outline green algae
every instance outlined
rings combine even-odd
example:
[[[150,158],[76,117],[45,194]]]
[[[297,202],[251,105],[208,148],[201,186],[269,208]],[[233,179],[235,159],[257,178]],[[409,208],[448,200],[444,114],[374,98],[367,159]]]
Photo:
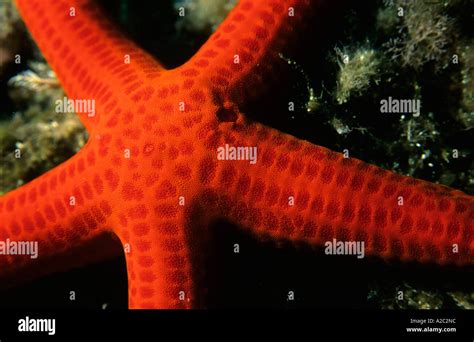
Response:
[[[236,0],[179,0],[174,3],[174,7],[179,15],[176,25],[178,31],[184,30],[204,34],[209,34],[216,30],[218,26],[222,21],[230,10],[234,7],[237,2]]]
[[[352,54],[336,49],[338,60],[339,70],[337,76],[337,88],[335,92],[335,97],[338,103],[342,104],[347,102],[351,96],[358,96],[365,93],[365,92],[372,83],[379,84],[379,60],[376,55],[374,50],[370,49],[358,49]]]
[[[87,133],[75,114],[71,113],[65,114],[56,113],[54,109],[56,100],[64,97],[64,93],[51,69],[45,62],[38,49],[27,36],[24,29],[15,29],[22,26],[17,23],[18,13],[10,0],[0,2],[0,13],[8,13],[9,20],[1,21],[0,37],[4,39],[1,44],[13,54],[22,56],[17,66],[24,68],[15,74],[0,74],[2,97],[2,103],[0,117],[0,194],[10,191],[34,179],[75,154],[87,142]],[[28,44],[25,53],[19,48],[26,40]]]
[[[87,140],[87,134],[77,116],[73,114],[59,114],[55,112],[55,100],[64,97],[64,91],[58,87],[52,87],[47,83],[40,86],[35,85],[35,81],[30,81],[23,79],[21,82],[17,79],[22,84],[20,88],[11,87],[10,95],[15,103],[28,104],[23,110],[15,111],[9,120],[0,121],[0,149],[3,153],[0,157],[1,164],[0,173],[1,181],[0,193],[5,193],[39,176],[78,152]]]

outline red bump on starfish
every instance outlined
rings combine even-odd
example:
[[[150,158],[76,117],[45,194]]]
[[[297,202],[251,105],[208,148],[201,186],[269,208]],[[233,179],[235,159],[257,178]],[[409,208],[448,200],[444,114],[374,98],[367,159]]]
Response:
[[[208,240],[206,226],[221,217],[249,231],[258,239],[282,240],[319,246],[332,239],[365,240],[366,254],[382,258],[425,263],[472,265],[474,258],[474,199],[460,191],[398,175],[295,138],[250,120],[238,110],[245,101],[261,92],[279,51],[296,34],[298,25],[319,1],[301,0],[241,0],[219,28],[189,61],[172,70],[166,70],[160,63],[122,35],[91,0],[16,0],[20,13],[41,50],[56,73],[69,98],[96,99],[96,114],[78,113],[91,136],[86,146],[72,158],[29,183],[0,197],[0,237],[39,241],[39,258],[46,261],[48,272],[96,260],[114,252],[102,248],[81,260],[53,257],[76,250],[100,246],[104,233],[117,236],[126,249],[130,308],[190,308],[198,305],[203,290],[197,287],[194,277]],[[38,274],[47,272],[34,260],[24,256],[9,256],[0,258],[0,277],[15,280],[16,272],[24,268]],[[259,157],[255,162],[218,159],[217,148],[227,145],[257,148]],[[406,205],[398,206],[399,195],[404,197]]]

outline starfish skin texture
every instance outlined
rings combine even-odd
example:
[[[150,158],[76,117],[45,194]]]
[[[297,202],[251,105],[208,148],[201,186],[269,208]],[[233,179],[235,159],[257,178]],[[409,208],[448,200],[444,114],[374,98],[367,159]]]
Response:
[[[190,308],[202,306],[202,290],[198,287],[203,258],[209,238],[209,224],[218,219],[224,219],[250,232],[258,239],[293,242],[317,247],[332,239],[365,241],[365,254],[387,259],[424,263],[472,265],[474,258],[473,222],[474,218],[474,198],[460,191],[393,173],[288,135],[250,120],[239,110],[248,98],[258,96],[268,81],[279,52],[297,35],[297,29],[311,11],[316,12],[323,1],[285,0],[240,1],[217,30],[190,60],[175,69],[167,70],[158,62],[123,36],[91,0],[16,0],[19,11],[36,42],[57,75],[70,99],[96,99],[96,114],[78,113],[90,134],[89,142],[75,156],[38,178],[0,198],[0,239],[39,241],[39,261],[26,256],[1,256],[0,275],[8,284],[23,269],[43,273],[100,259],[111,252],[100,243],[105,235],[117,236],[124,247],[127,266],[130,308]],[[217,160],[217,148],[224,145],[257,147],[258,159],[254,165],[245,160]],[[78,261],[63,256],[71,251],[85,249],[89,251]],[[130,64],[124,62],[126,54],[130,56]],[[38,267],[41,258],[47,267]],[[294,16],[288,15],[290,7],[294,9]],[[70,15],[71,6],[75,9],[75,16]]]

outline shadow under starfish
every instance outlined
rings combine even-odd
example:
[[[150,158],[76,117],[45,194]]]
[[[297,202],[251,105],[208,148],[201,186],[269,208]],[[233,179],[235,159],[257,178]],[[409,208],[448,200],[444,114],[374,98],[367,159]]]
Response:
[[[260,95],[275,73],[279,52],[286,48],[311,13],[318,14],[319,1],[241,1],[219,28],[190,60],[178,68],[166,71],[158,62],[120,35],[91,1],[22,1],[17,2],[22,16],[71,99],[95,99],[97,115],[79,114],[90,135],[90,141],[76,156],[30,183],[0,198],[0,238],[38,241],[42,267],[28,257],[12,256],[2,257],[2,278],[11,280],[20,268],[42,273],[99,259],[116,251],[101,249],[100,236],[115,234],[124,246],[129,280],[129,304],[131,308],[162,308],[202,306],[202,290],[199,279],[210,236],[208,226],[217,219],[224,218],[262,239],[318,246],[334,239],[364,241],[366,254],[388,259],[426,263],[471,265],[473,260],[473,198],[459,191],[398,175],[297,139],[247,119],[239,110],[250,99]],[[255,165],[248,160],[219,160],[218,148],[228,146],[256,148],[258,155]],[[53,256],[94,245],[97,252],[79,260],[62,257],[60,266]]]

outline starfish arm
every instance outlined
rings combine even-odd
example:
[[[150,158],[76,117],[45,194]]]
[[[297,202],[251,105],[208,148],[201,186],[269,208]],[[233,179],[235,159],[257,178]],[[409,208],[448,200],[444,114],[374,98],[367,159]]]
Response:
[[[258,148],[258,160],[253,166],[247,161],[220,161],[221,165],[215,176],[220,185],[219,192],[231,195],[230,203],[234,203],[225,216],[237,223],[242,222],[258,235],[321,246],[335,238],[339,240],[364,241],[366,254],[379,256],[386,259],[398,259],[406,261],[465,264],[472,264],[474,260],[474,201],[473,197],[447,187],[395,174],[353,158],[345,158],[340,154],[295,138],[259,124],[242,125],[237,136],[230,129],[224,141],[234,141],[233,146],[254,146]]]
[[[196,74],[204,70],[209,84],[214,88],[215,96],[225,99],[230,93],[232,101],[239,104],[252,97],[258,96],[269,80],[279,74],[275,67],[282,62],[279,55],[296,37],[298,26],[305,22],[302,17],[310,15],[314,8],[309,9],[311,4],[320,6],[323,2],[308,0],[262,0],[256,1],[242,0],[236,6],[217,30],[191,59],[182,67],[184,73]]]
[[[97,243],[90,242],[96,238],[103,241],[102,237],[108,234],[112,208],[110,203],[104,199],[104,194],[111,190],[105,187],[110,181],[106,175],[95,172],[92,167],[96,162],[94,153],[85,148],[69,160],[29,183],[0,197],[0,239],[3,243],[0,258],[0,277],[15,274],[10,280],[16,278],[17,273],[21,273],[25,270],[32,271],[26,278],[32,278],[61,269],[65,266],[77,266],[88,263],[116,251],[112,248],[108,250],[102,246],[98,248]],[[37,244],[36,257],[33,257],[33,249],[29,255],[14,255],[19,251],[10,250],[6,241],[18,243],[22,241]],[[58,255],[68,255],[74,250],[78,251],[86,246],[87,253],[77,260],[69,265]],[[43,263],[47,266],[47,270],[43,267]],[[95,245],[96,251],[91,250]]]
[[[139,101],[151,96],[153,89],[146,85],[146,81],[159,77],[163,68],[158,62],[127,39],[118,31],[101,10],[93,1],[85,0],[16,0],[16,4],[23,19],[49,64],[53,68],[70,99],[87,100],[95,100],[94,110],[78,110],[79,116],[89,132],[102,121],[114,125],[116,118],[126,106],[125,100]],[[120,98],[118,94],[125,95]]]
[[[129,204],[121,205],[117,211],[119,222],[114,229],[122,244],[125,255],[128,276],[129,304],[129,309],[150,309],[154,308],[167,309],[189,308],[193,306],[194,290],[192,278],[191,258],[186,236],[186,213],[183,206],[178,206],[178,201],[172,194],[178,190],[167,180],[161,182],[159,188],[140,188],[140,200],[131,200]]]

